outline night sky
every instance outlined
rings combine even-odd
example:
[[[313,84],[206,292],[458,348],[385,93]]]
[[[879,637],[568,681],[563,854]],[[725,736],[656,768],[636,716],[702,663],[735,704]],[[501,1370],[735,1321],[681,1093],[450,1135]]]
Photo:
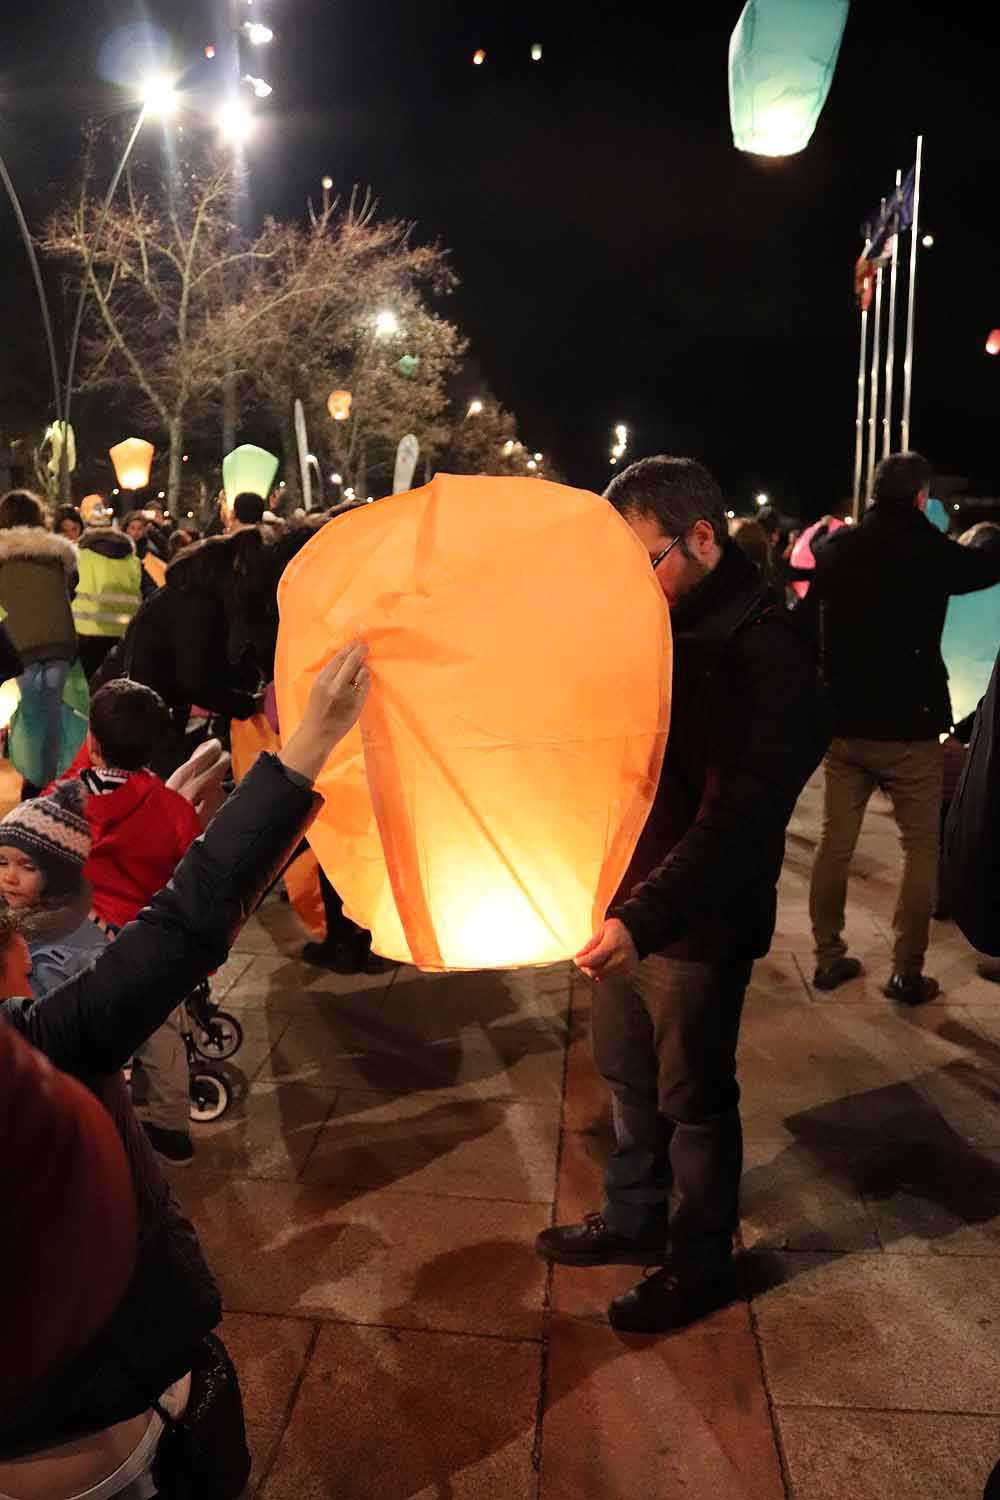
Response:
[[[762,489],[788,510],[814,515],[850,491],[858,327],[851,285],[862,220],[912,160],[916,132],[925,132],[924,222],[937,244],[921,257],[912,439],[944,473],[969,475],[979,493],[1000,493],[1000,361],[984,355],[985,334],[1000,321],[1000,283],[994,209],[999,160],[996,38],[950,23],[958,8],[854,3],[831,97],[811,146],[798,157],[771,164],[736,154],[729,133],[726,66],[728,38],[741,4],[657,5],[421,4],[395,0],[256,0],[252,12],[278,33],[259,66],[275,86],[250,155],[255,211],[297,215],[326,171],[342,189],[370,183],[388,214],[418,220],[421,234],[451,246],[462,289],[443,309],[471,336],[484,381],[518,414],[524,439],[554,456],[572,482],[602,489],[613,422],[631,427],[630,456],[659,451],[693,454],[716,470],[736,510]],[[123,106],[97,73],[97,46],[114,27],[143,14],[124,0],[85,1],[38,0],[5,17],[0,109],[3,150],[35,219],[78,152],[78,122]],[[4,202],[0,211],[0,295],[8,338],[5,389],[45,368],[26,332],[28,289]],[[174,35],[181,58],[196,56],[213,35],[211,0],[163,0],[148,13]],[[529,60],[534,41],[544,43],[543,62]],[[477,46],[488,52],[481,69],[470,62]]]

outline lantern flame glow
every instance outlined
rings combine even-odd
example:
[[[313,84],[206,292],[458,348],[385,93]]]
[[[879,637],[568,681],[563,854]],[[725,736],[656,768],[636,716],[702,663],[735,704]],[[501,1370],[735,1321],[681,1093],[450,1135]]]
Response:
[[[124,489],[135,491],[148,485],[155,448],[151,442],[137,438],[128,438],[111,448],[109,452],[119,486]]]

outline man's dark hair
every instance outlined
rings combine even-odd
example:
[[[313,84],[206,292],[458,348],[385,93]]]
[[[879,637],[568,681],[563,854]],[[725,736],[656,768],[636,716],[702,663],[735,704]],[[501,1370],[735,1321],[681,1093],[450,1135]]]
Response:
[[[929,490],[931,479],[931,466],[921,454],[911,451],[888,456],[879,463],[875,473],[872,503],[886,508],[905,509],[915,506],[920,492]]]
[[[244,492],[236,496],[233,507],[234,518],[244,525],[256,525],[260,523],[263,517],[266,507],[264,499],[260,496],[251,492]]]
[[[47,519],[45,507],[40,498],[28,490],[9,490],[0,500],[0,530],[23,526],[45,528]]]
[[[103,759],[113,768],[129,771],[137,771],[146,765],[154,749],[168,736],[170,728],[169,714],[160,695],[147,686],[128,679],[114,679],[103,686],[94,696],[90,705],[90,729],[100,748]]]
[[[711,524],[716,542],[721,545],[727,540],[728,532],[724,498],[716,480],[702,464],[689,458],[660,455],[639,460],[628,467],[611,482],[604,496],[620,514],[637,513],[655,518],[665,535],[684,537],[697,521],[704,520]]]

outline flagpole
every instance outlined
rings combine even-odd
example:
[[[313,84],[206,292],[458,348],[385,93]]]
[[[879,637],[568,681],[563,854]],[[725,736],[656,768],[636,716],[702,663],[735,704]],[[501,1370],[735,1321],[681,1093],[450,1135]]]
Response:
[[[874,326],[872,346],[868,432],[866,499],[871,497],[873,485],[876,456],[878,409],[879,402],[882,307],[883,268],[880,264],[877,269],[874,305]]]
[[[892,416],[894,385],[895,338],[899,236],[898,229],[893,238],[893,249],[891,261],[888,326],[885,372],[885,387],[882,441],[882,458],[888,456],[891,450],[892,434]],[[901,170],[897,169],[895,182],[897,202],[902,179]]]
[[[865,293],[861,293],[860,340],[857,387],[856,433],[854,476],[854,499],[853,508],[855,521],[860,520],[861,508],[861,492],[864,456],[864,438],[868,309]]]
[[[921,176],[923,135],[917,135],[916,152],[909,280],[907,326],[904,365],[904,381],[901,438],[901,451],[908,451],[910,444],[910,419],[912,388],[912,367],[915,313],[915,297],[919,234],[919,205]]]

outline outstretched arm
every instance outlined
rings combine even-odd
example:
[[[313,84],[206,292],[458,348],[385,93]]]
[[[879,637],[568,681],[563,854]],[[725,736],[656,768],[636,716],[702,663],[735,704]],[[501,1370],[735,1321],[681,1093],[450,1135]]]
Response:
[[[279,756],[263,755],[205,832],[189,849],[171,881],[99,957],[93,966],[33,1005],[19,1000],[18,1028],[61,1069],[82,1077],[100,1076],[119,1069],[205,975],[224,961],[235,936],[298,842],[317,806],[312,784],[334,746],[356,722],[370,686],[364,645],[356,644],[336,654],[316,680],[303,721]]]

